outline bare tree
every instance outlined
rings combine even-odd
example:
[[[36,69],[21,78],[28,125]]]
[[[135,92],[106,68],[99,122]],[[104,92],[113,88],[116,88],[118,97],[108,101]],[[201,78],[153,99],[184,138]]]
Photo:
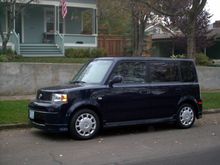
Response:
[[[11,33],[14,29],[14,22],[18,16],[22,11],[24,8],[28,6],[31,2],[36,1],[34,0],[23,1],[25,2],[18,5],[17,4],[17,0],[0,0],[0,15],[1,13],[0,22],[0,33],[2,40],[2,48],[3,52],[6,52],[7,48],[7,45],[11,35]],[[3,27],[3,21],[1,17],[5,14],[7,14],[8,22],[7,21],[8,25],[6,30],[6,34],[4,34]]]
[[[152,9],[147,6],[146,3],[141,2],[134,0],[128,0],[128,8],[131,12],[132,31],[132,40],[133,54],[137,56],[141,56],[143,53],[145,34],[145,30],[150,21],[151,22],[155,15],[154,14],[152,11]],[[150,1],[153,2],[153,0]]]
[[[195,60],[196,48],[196,35],[197,23],[196,23],[199,16],[203,10],[206,4],[207,0],[162,0],[158,0],[158,2],[153,4],[148,0],[137,0],[144,3],[149,7],[153,9],[156,13],[166,16],[175,17],[179,18],[184,17],[186,21],[185,25],[188,29],[186,36],[187,38],[187,54],[189,58],[194,58]]]

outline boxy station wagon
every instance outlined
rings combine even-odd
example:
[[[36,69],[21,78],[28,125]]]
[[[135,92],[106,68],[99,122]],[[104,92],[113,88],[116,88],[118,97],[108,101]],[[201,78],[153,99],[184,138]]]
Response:
[[[200,89],[194,62],[188,59],[145,58],[139,57],[121,57],[119,58],[98,58],[93,60],[84,66],[75,77],[69,85],[44,88],[38,90],[36,100],[29,104],[29,117],[30,121],[34,127],[48,131],[63,132],[68,131],[73,138],[80,139],[89,139],[94,137],[102,127],[107,127],[122,126],[154,123],[171,121],[177,124],[180,128],[190,128],[194,123],[196,117],[198,119],[202,117],[202,101],[200,95]]]

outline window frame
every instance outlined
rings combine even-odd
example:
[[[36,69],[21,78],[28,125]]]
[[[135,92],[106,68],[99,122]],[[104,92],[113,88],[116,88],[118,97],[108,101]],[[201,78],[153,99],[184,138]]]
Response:
[[[172,83],[176,83],[181,82],[182,79],[181,78],[180,66],[178,65],[180,65],[178,61],[166,60],[150,60],[148,63],[148,70],[149,80],[151,84],[163,84]],[[159,63],[159,62],[168,64],[172,64],[177,70],[176,77],[177,75],[177,80],[173,81],[161,81],[155,82],[157,81],[152,81],[152,74],[150,65],[153,63],[155,63],[153,62]]]
[[[119,86],[130,85],[144,85],[149,83],[148,65],[146,60],[121,60],[119,61],[115,64],[111,70],[111,72],[108,77],[107,82],[108,85],[111,80],[112,75],[115,69],[122,63],[131,62],[135,63],[137,62],[144,63],[145,65],[145,82],[143,83],[138,82],[138,83],[133,82],[129,83],[122,83],[124,82],[118,83],[121,85]]]

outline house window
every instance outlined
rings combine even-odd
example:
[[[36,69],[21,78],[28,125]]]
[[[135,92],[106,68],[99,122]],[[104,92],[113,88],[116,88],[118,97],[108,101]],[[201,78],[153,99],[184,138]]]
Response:
[[[93,32],[93,10],[91,9],[89,9],[82,12],[82,33],[85,34],[92,34]]]
[[[46,32],[53,33],[55,31],[54,28],[55,23],[54,12],[53,10],[46,10]]]

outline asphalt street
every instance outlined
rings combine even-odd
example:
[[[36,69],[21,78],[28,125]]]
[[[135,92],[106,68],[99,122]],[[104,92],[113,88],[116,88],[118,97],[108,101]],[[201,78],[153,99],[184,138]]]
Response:
[[[173,126],[168,124],[158,125],[153,125],[108,129],[103,131],[94,139],[86,141],[78,141],[70,139],[68,135],[64,134],[49,134],[33,128],[31,129],[24,129],[4,130],[0,132],[0,165],[73,165],[146,165],[183,165],[187,164],[194,165],[220,165],[220,113],[216,114],[204,115],[203,119],[196,121],[195,126],[190,129],[178,129]]]

